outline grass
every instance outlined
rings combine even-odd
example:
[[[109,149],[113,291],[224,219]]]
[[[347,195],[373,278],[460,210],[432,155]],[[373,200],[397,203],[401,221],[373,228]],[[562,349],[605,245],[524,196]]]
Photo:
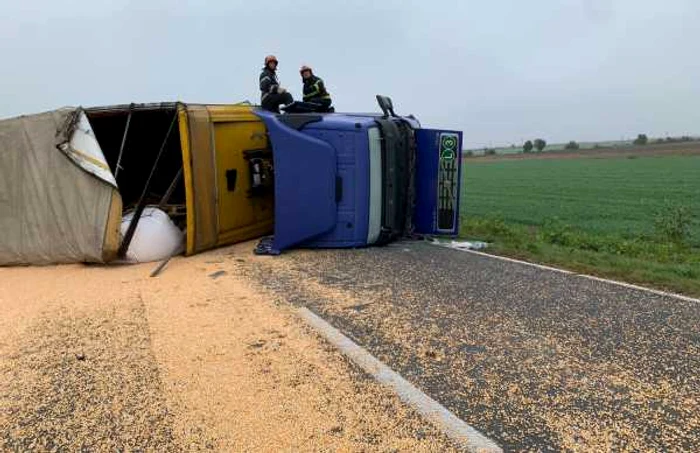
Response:
[[[503,161],[466,163],[462,213],[464,218],[462,236],[492,242],[491,250],[497,253],[560,266],[570,269],[700,296],[700,157],[667,156],[635,159],[580,159]]]

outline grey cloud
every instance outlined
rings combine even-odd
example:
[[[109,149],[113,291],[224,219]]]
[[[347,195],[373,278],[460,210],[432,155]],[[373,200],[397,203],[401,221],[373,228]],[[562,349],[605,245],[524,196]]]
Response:
[[[193,102],[232,102],[258,99],[257,76],[264,54],[275,53],[280,59],[280,79],[296,95],[300,95],[299,65],[311,64],[326,81],[340,111],[375,110],[374,95],[382,92],[391,95],[399,112],[416,114],[425,125],[463,129],[468,146],[516,143],[523,139],[541,135],[551,141],[613,139],[644,132],[650,135],[700,133],[699,93],[700,5],[695,0],[639,1],[628,0],[472,1],[294,1],[122,2],[52,1],[17,2],[4,0],[0,20],[0,53],[4,59],[0,79],[0,117],[65,106],[182,99]]]

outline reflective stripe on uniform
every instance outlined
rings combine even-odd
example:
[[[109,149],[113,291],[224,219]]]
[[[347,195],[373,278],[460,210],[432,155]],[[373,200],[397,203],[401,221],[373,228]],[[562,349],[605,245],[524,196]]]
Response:
[[[318,81],[311,86],[314,88],[314,91],[309,93],[304,94],[304,99],[306,100],[310,98],[315,97],[319,95],[321,91],[319,85],[320,81]]]
[[[310,94],[312,95],[304,95],[303,99],[306,101],[310,99],[315,98],[326,100],[330,100],[332,96],[328,95],[319,96],[315,94]]]

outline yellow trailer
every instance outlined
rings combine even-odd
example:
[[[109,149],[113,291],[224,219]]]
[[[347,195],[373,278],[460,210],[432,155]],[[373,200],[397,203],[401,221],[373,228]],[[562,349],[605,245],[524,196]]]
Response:
[[[248,105],[210,105],[175,103],[139,104],[90,108],[85,110],[93,130],[116,181],[125,211],[138,208],[138,204],[157,204],[168,193],[170,198],[161,204],[174,220],[186,231],[186,254],[191,255],[211,248],[255,238],[272,232],[274,223],[272,155],[264,123],[253,113],[253,107]]]

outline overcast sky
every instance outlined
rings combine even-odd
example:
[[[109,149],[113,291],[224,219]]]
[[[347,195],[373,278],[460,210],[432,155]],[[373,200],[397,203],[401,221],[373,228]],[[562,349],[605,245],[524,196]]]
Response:
[[[165,1],[157,0],[63,1],[0,0],[0,101],[0,118],[71,105],[95,105],[172,100],[219,103],[260,100],[256,85],[264,56],[272,52],[280,59],[279,79],[296,96],[300,96],[299,65],[310,64],[327,83],[338,111],[376,111],[374,95],[380,93],[392,96],[397,113],[413,113],[427,126],[464,130],[466,146],[502,145],[542,136],[550,142],[628,138],[642,132],[651,135],[700,134],[700,0],[555,0],[353,1]]]

